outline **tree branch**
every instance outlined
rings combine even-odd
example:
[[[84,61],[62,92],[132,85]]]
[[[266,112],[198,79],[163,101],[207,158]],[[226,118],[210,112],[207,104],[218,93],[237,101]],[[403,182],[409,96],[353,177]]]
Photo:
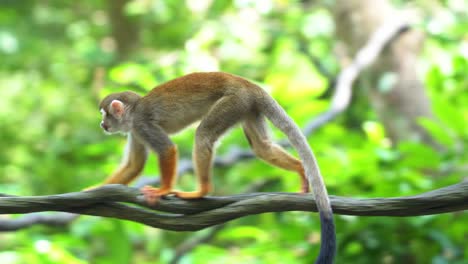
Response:
[[[281,193],[256,193],[217,197],[207,197],[195,200],[182,200],[175,197],[164,197],[154,206],[148,206],[138,189],[119,185],[108,185],[94,190],[88,191],[45,196],[17,197],[12,196],[0,197],[0,214],[9,214],[26,213],[42,211],[57,211],[80,214],[109,217],[133,221],[157,228],[176,231],[194,231],[226,222],[243,216],[271,212],[298,211],[317,211],[312,194]],[[330,197],[333,209],[335,214],[364,216],[412,216],[437,214],[464,210],[468,210],[468,180],[460,183],[418,195],[394,198],[383,198],[361,199],[334,196]],[[4,221],[0,221],[0,230],[4,230]]]
[[[340,72],[336,79],[336,83],[332,97],[330,108],[326,111],[312,120],[305,126],[304,131],[306,135],[310,134],[317,129],[337,116],[349,107],[352,97],[352,88],[354,82],[362,71],[374,63],[386,46],[403,32],[409,28],[408,22],[400,19],[396,19],[392,21],[389,21],[376,30],[367,42],[356,54],[352,62]]]

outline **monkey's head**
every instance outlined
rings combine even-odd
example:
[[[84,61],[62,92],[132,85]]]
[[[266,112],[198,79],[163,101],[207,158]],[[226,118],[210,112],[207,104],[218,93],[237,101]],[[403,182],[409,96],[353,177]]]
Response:
[[[102,120],[100,125],[106,133],[116,133],[121,132],[125,133],[130,132],[132,123],[132,111],[134,106],[141,96],[133,92],[129,92],[114,93],[107,96],[101,101],[100,105],[100,111],[102,115]]]

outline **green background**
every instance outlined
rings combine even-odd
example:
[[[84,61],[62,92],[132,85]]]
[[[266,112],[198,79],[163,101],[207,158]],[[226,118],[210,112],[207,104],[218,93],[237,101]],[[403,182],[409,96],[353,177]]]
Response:
[[[192,1],[167,0],[155,1],[134,0],[125,5],[125,16],[134,22],[139,36],[129,51],[117,49],[108,15],[109,1],[12,1],[0,0],[0,193],[19,195],[41,195],[77,191],[102,180],[117,167],[125,141],[123,136],[105,136],[99,126],[100,118],[97,103],[105,94],[131,89],[142,94],[161,82],[195,71],[220,70],[240,75],[257,82],[272,94],[301,127],[329,107],[329,97],[323,96],[330,81],[309,60],[298,45],[298,38],[306,39],[309,49],[332,75],[338,75],[340,68],[332,50],[335,42],[333,21],[328,10],[319,6],[305,10],[300,2],[280,0]],[[415,26],[426,33],[425,47],[418,66],[439,123],[422,121],[445,151],[436,151],[425,144],[411,141],[392,145],[372,108],[355,106],[353,116],[344,115],[326,125],[308,138],[317,156],[330,194],[357,198],[413,195],[459,182],[467,177],[468,109],[468,3],[462,1],[394,1],[397,7],[409,2],[419,8],[425,18]],[[0,233],[0,263],[168,263],[174,255],[174,249],[184,241],[210,232],[180,233],[154,229],[135,223],[103,218],[83,216],[67,227],[59,228],[37,226],[11,233]],[[468,263],[468,213],[457,213],[405,218],[336,216],[338,247],[337,263]],[[199,245],[182,258],[181,263],[311,263],[319,248],[319,220],[315,213],[289,212],[249,216],[229,223],[205,244]],[[215,196],[241,193],[258,180],[270,179],[275,182],[262,191],[298,191],[300,185],[297,175],[272,167],[255,159],[215,170]],[[232,147],[248,148],[241,130],[237,127],[222,139],[217,155],[228,154]],[[182,157],[190,158],[194,127],[174,136]],[[151,156],[143,174],[149,177],[158,175],[156,158]],[[193,174],[182,176],[178,187],[187,190],[194,188]],[[276,129],[273,134],[276,141],[285,138]]]

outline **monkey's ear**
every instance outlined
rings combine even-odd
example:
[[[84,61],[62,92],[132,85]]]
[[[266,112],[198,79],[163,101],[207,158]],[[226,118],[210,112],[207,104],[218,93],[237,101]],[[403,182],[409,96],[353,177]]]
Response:
[[[110,113],[115,116],[115,117],[120,118],[122,117],[125,111],[124,104],[124,103],[118,100],[113,100],[110,105]]]

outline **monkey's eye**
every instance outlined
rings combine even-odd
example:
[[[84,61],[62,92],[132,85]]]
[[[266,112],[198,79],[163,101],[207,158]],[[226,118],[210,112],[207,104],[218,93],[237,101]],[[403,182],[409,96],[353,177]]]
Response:
[[[103,118],[105,118],[107,114],[105,110],[101,108],[100,111]]]

